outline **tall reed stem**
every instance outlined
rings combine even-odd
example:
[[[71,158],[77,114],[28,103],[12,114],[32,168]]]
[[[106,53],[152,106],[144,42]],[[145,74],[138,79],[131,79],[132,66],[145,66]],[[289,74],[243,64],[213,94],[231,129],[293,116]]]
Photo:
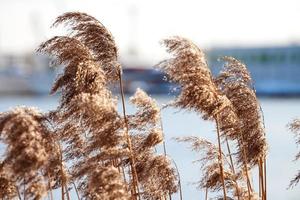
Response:
[[[15,185],[18,196],[19,200],[22,200],[20,192],[18,187],[16,186]]]
[[[125,97],[123,87],[122,73],[122,69],[120,68],[119,67],[118,73],[119,79],[119,83],[121,96],[122,104],[123,114],[125,125],[125,137],[127,141],[128,146],[130,153],[130,163],[133,180],[134,188],[134,195],[137,195],[139,199],[141,199],[138,184],[138,178],[135,166],[135,159],[132,147],[131,139],[129,135],[129,129],[128,120],[126,114]]]
[[[226,143],[229,156],[231,165],[232,172],[235,177],[236,177],[235,169],[232,156],[231,153],[230,147],[229,144],[227,137],[226,139]],[[236,180],[234,180],[236,189],[237,195],[238,200],[240,200],[239,188],[238,183]]]
[[[163,126],[162,118],[160,115],[160,123],[163,139],[163,144],[164,156],[167,157],[166,145],[165,140],[165,136]],[[172,199],[170,192],[168,193],[169,199],[169,200],[173,200]],[[160,112],[161,114],[161,110],[160,108]]]
[[[183,200],[183,196],[181,183],[181,179],[178,167],[175,161],[171,158],[170,158],[174,164],[174,166],[175,166],[178,178],[179,192],[180,196],[180,200]]]
[[[67,196],[67,200],[71,200],[70,199],[69,191],[67,185],[65,185],[65,188]]]
[[[163,138],[163,145],[164,155],[167,156],[166,146],[165,137],[163,125],[162,118],[160,115],[160,124],[162,132]],[[162,111],[160,108],[160,113]]]
[[[247,186],[248,194],[248,199],[251,200],[252,187],[251,184],[250,177],[249,179],[248,164],[246,158],[246,154],[245,149],[243,144],[242,146],[239,140],[239,147],[242,151],[243,163],[245,169],[246,177]]]
[[[50,192],[49,190],[50,196],[50,200],[53,200],[53,194],[51,184],[51,179],[48,173],[47,172],[48,180],[48,185]]]
[[[264,158],[263,166],[264,170],[263,169],[264,175],[264,188],[265,200],[267,200],[267,175],[266,177],[267,169],[266,171],[267,166],[266,162],[266,158]]]
[[[264,174],[262,159],[260,159],[259,162],[258,166],[259,168],[259,179],[260,191],[262,199],[263,200],[265,200],[265,194],[264,181],[264,177],[263,172]]]
[[[267,200],[267,177],[266,173],[267,175],[267,170],[266,157],[264,157],[263,164],[263,173],[264,177],[263,175],[264,181],[263,180],[264,184],[264,191],[265,197],[264,195],[265,200]],[[258,105],[260,109],[262,120],[262,122],[264,130],[265,130],[266,129],[265,125],[265,121],[264,114],[263,110],[259,102],[258,101]],[[266,132],[264,131],[264,135],[266,139]],[[255,89],[253,85],[253,89],[255,92]]]
[[[65,180],[63,170],[63,162],[62,149],[59,143],[60,162],[61,174],[61,192],[62,200],[65,200],[64,193],[65,195],[65,190],[64,192],[65,186]]]
[[[23,200],[26,200],[26,182],[24,177],[23,180]]]
[[[218,117],[216,117],[216,122],[217,134],[218,142],[219,158],[219,162],[220,172],[221,178],[223,189],[224,200],[227,200],[226,189],[225,185],[225,181],[224,176],[222,155],[221,144],[220,133],[219,126]]]

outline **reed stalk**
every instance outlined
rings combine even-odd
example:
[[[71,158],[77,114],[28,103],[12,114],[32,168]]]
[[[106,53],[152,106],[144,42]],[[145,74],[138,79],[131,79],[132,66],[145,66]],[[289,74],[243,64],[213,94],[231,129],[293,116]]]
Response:
[[[19,200],[22,200],[20,192],[17,186],[15,186],[16,188],[17,193]]]
[[[264,158],[263,166],[264,170],[263,168],[264,176],[264,188],[265,200],[267,200],[267,174],[266,176],[267,172],[267,171],[266,167],[267,169],[266,158]]]
[[[122,74],[122,70],[120,67],[118,70],[119,84],[121,96],[122,106],[124,120],[125,126],[125,137],[127,141],[128,146],[130,153],[130,163],[133,181],[133,185],[134,185],[133,189],[134,195],[137,195],[138,199],[141,199],[138,184],[138,178],[135,166],[135,157],[133,151],[131,140],[129,134],[129,126],[127,117],[126,113],[125,98],[123,86]]]
[[[65,190],[64,192],[65,186],[65,180],[63,170],[63,158],[61,145],[59,144],[58,148],[59,147],[60,164],[61,180],[61,194],[62,200],[65,200]]]
[[[66,184],[65,188],[67,197],[67,200],[70,200],[69,189],[68,191],[68,186]]]
[[[128,186],[125,172],[124,167],[125,166],[120,166],[122,167],[118,167],[118,169],[121,168],[121,172],[120,173],[122,174],[124,183],[125,183],[126,187],[126,191],[128,191]],[[121,161],[120,159],[119,161]]]
[[[166,144],[165,139],[164,129],[163,126],[162,118],[160,115],[160,126],[162,131],[163,139],[163,147],[164,155],[167,156]],[[163,109],[160,109],[160,113],[161,111]]]
[[[262,199],[262,187],[260,179],[260,173],[258,177],[259,179],[259,198]]]
[[[70,182],[72,183],[77,197],[78,199],[79,200],[80,200],[80,197],[79,192],[76,185],[74,181]]]
[[[231,167],[233,175],[236,177],[235,167],[234,166],[233,159],[232,157],[230,148],[229,143],[227,137],[226,138],[226,144],[230,160]],[[237,196],[238,200],[240,200],[239,188],[238,183],[235,179],[234,181],[235,183],[236,193],[237,191]]]
[[[219,162],[220,172],[221,178],[223,189],[224,200],[227,200],[226,189],[224,176],[222,156],[221,143],[220,133],[219,126],[218,117],[216,117],[215,122],[216,120],[217,136],[218,142],[219,158]]]
[[[163,140],[163,146],[164,156],[167,156],[166,144],[165,139],[164,129],[163,126],[162,118],[160,115],[160,127],[162,132]],[[168,193],[169,199],[169,200],[173,200],[172,199],[170,192]],[[180,196],[182,195],[181,192],[181,185],[180,188]],[[177,169],[176,164],[174,160],[173,162],[175,163],[176,170]],[[180,184],[180,177],[179,179],[179,186]],[[160,113],[161,111],[163,109],[160,109]],[[178,169],[177,172],[179,175],[178,171]]]
[[[264,191],[264,193],[265,197],[264,195],[265,200],[267,200],[267,166],[266,161],[267,161],[266,157],[264,157],[263,162],[263,178],[264,182],[263,180],[264,186],[263,184]],[[259,109],[261,114],[262,122],[262,124],[265,131],[265,122],[264,113],[262,108],[259,102],[258,103]],[[266,133],[264,130],[264,137],[266,137]],[[253,91],[256,91],[254,87],[253,85]]]
[[[183,195],[181,182],[181,178],[178,167],[175,161],[171,158],[170,158],[172,161],[175,167],[177,174],[178,178],[178,182],[179,190],[180,200],[183,200]]]
[[[24,177],[23,180],[23,200],[26,200],[26,182]]]
[[[263,165],[262,160],[261,158],[258,165],[259,169],[259,181],[260,189],[262,200],[266,200],[265,192],[264,183],[264,178]]]
[[[249,176],[248,167],[247,161],[246,158],[246,154],[245,149],[243,144],[242,146],[239,140],[239,148],[242,149],[243,164],[245,169],[246,176],[246,180],[248,193],[248,199],[251,200],[252,187],[251,184]]]
[[[50,196],[50,200],[53,200],[53,194],[51,184],[51,179],[49,175],[50,174],[47,174],[48,178],[48,187],[50,191],[49,190]]]

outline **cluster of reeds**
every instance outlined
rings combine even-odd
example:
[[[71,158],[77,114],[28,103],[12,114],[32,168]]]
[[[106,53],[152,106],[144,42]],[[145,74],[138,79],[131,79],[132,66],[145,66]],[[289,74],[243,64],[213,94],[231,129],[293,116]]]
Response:
[[[221,72],[217,77],[213,77],[208,67],[204,53],[197,46],[187,39],[179,37],[173,37],[163,41],[169,53],[172,53],[172,57],[160,63],[158,67],[168,75],[170,81],[180,85],[181,91],[179,95],[170,105],[181,109],[185,109],[201,113],[205,120],[212,120],[215,122],[217,131],[217,145],[214,145],[210,142],[204,139],[191,137],[179,138],[177,140],[191,143],[192,149],[203,154],[202,163],[203,175],[199,183],[199,187],[209,191],[214,191],[223,190],[223,199],[229,199],[230,193],[238,199],[267,199],[266,180],[266,153],[267,147],[262,119],[261,112],[252,84],[250,75],[245,65],[236,59],[229,57],[223,58],[225,64]],[[259,170],[259,194],[255,193],[251,179],[250,172],[256,165]]]
[[[114,40],[110,32],[96,19],[84,13],[70,12],[58,17],[53,26],[65,25],[69,32],[66,36],[56,36],[40,45],[38,52],[45,53],[53,57],[53,65],[58,66],[63,65],[63,71],[54,82],[51,93],[59,93],[61,97],[59,107],[49,113],[42,113],[32,108],[18,108],[0,114],[0,141],[5,144],[5,151],[1,160],[0,177],[0,199],[42,199],[47,193],[50,199],[54,199],[52,190],[61,189],[61,199],[70,199],[70,190],[75,190],[78,199],[120,200],[133,199],[171,199],[173,194],[178,191],[178,175],[171,161],[164,152],[158,153],[155,147],[164,141],[160,120],[160,109],[155,101],[139,88],[130,100],[137,108],[137,112],[130,116],[126,112],[122,78],[122,68],[118,60],[118,51]],[[110,89],[111,84],[119,84],[123,113],[119,113],[117,107],[119,97],[113,94]]]
[[[171,200],[173,195],[179,191],[182,198],[179,176],[172,161],[167,155],[165,145],[162,154],[156,151],[157,145],[164,144],[164,136],[161,122],[160,109],[157,102],[139,88],[129,101],[137,108],[136,113],[129,115],[126,111],[125,98],[123,88],[122,67],[118,60],[118,51],[113,36],[98,20],[84,13],[70,12],[58,17],[53,26],[63,25],[67,27],[69,33],[64,36],[56,36],[40,45],[38,52],[45,53],[53,57],[53,66],[63,66],[63,71],[54,82],[51,93],[59,93],[61,98],[58,108],[48,113],[42,113],[34,108],[19,107],[0,114],[0,140],[5,146],[5,151],[0,161],[0,199],[42,199],[47,193],[51,199],[54,199],[52,190],[61,189],[61,199],[70,199],[70,190],[75,190],[78,199],[120,200],[135,199]],[[266,164],[267,146],[262,113],[255,92],[250,75],[244,63],[231,57],[221,58],[226,63],[217,77],[213,77],[203,52],[189,40],[179,37],[173,37],[163,41],[172,57],[159,63],[158,67],[166,74],[169,80],[180,86],[180,95],[168,105],[196,112],[202,115],[204,120],[210,120],[215,122],[217,145],[201,137],[191,137],[175,138],[180,142],[186,142],[202,157],[197,161],[201,162],[202,176],[198,183],[199,188],[206,191],[205,199],[208,199],[209,192],[223,191],[222,199],[254,200],[258,199],[267,200]],[[257,167],[259,174],[259,189],[256,193],[251,176],[251,171]],[[295,120],[290,126],[299,136],[300,122]],[[119,95],[112,94],[110,85],[119,85]],[[117,110],[119,97],[122,104],[122,113]],[[290,184],[296,184],[300,179],[299,173]],[[296,160],[300,157],[297,153]]]

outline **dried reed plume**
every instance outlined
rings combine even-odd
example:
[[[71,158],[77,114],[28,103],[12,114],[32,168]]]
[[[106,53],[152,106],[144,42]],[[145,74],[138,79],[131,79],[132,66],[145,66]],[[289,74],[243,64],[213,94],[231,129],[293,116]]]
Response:
[[[64,64],[64,69],[63,73],[59,75],[52,88],[51,93],[54,93],[61,89],[62,95],[62,101],[61,105],[62,107],[69,103],[73,97],[83,92],[92,93],[97,93],[101,91],[106,83],[104,72],[100,68],[99,64],[95,63],[91,53],[88,48],[83,45],[79,40],[65,36],[57,36],[53,38],[40,45],[37,51],[39,52],[46,53],[55,58],[54,63],[55,65]]]
[[[72,120],[75,116],[79,117],[81,129],[80,134],[85,136],[85,146],[82,146],[83,156],[73,168],[74,178],[81,183],[79,187],[85,196],[91,195],[92,193],[87,186],[86,183],[95,176],[95,169],[99,167],[113,166],[120,167],[120,159],[128,158],[129,153],[127,148],[124,148],[125,144],[125,140],[123,137],[123,121],[117,113],[116,101],[108,96],[110,94],[92,94],[82,93],[73,100],[68,113],[72,114]],[[123,180],[119,183],[125,185],[125,184]],[[120,172],[118,170],[119,176],[121,176]]]
[[[296,144],[300,144],[300,120],[298,119],[296,119],[288,125],[289,128],[294,134],[296,142]],[[300,179],[300,169],[297,174],[291,181],[289,186],[290,188],[297,185],[299,183]],[[300,156],[300,152],[298,152],[295,157],[295,161],[299,160]]]
[[[6,173],[7,170],[3,169],[3,167],[1,167],[0,172],[0,198],[3,199],[12,199],[16,197],[17,195],[17,187],[15,182],[9,178],[7,174]]]
[[[189,40],[179,37],[173,37],[163,41],[166,46],[169,53],[173,53],[174,57],[160,63],[158,67],[164,71],[168,76],[171,82],[179,84],[181,88],[181,93],[172,104],[173,106],[189,110],[193,110],[203,114],[204,119],[214,119],[219,118],[220,128],[222,132],[227,133],[231,131],[237,121],[235,113],[234,113],[229,100],[219,92],[214,82],[210,71],[207,65],[204,53],[194,44]]]
[[[142,195],[144,199],[155,199],[166,198],[167,195],[171,196],[172,194],[177,192],[178,188],[178,182],[175,169],[171,165],[171,161],[166,156],[160,155],[155,155],[155,147],[163,141],[163,134],[160,125],[160,110],[155,100],[148,96],[145,92],[138,88],[136,92],[130,100],[138,109],[136,113],[128,117],[130,124],[130,129],[133,143],[133,147],[136,157],[136,166],[139,183],[142,185]]]
[[[96,19],[84,13],[74,12],[70,12],[62,15],[57,18],[53,25],[56,26],[60,24],[66,24],[70,29],[70,36],[80,41],[89,49],[93,56],[94,61],[100,66],[104,73],[108,83],[114,82],[118,80],[120,85],[120,91],[122,99],[123,112],[124,124],[125,124],[124,135],[126,137],[127,143],[130,153],[130,161],[133,175],[134,187],[137,189],[133,189],[138,191],[138,182],[136,172],[134,165],[135,160],[132,150],[131,140],[128,133],[128,121],[126,117],[126,112],[124,96],[123,90],[122,75],[122,71],[121,66],[117,59],[118,57],[117,48],[113,37],[109,31]]]
[[[125,187],[122,179],[119,172],[118,173],[118,169],[112,166],[108,167],[99,167],[99,166],[95,168],[93,173],[90,178],[88,178],[89,181],[87,185],[88,189],[90,193],[89,199],[98,200],[128,200],[130,199]]]
[[[226,63],[216,80],[216,82],[220,89],[227,97],[231,102],[239,119],[239,126],[235,129],[235,133],[238,143],[238,162],[243,165],[248,175],[248,166],[251,167],[257,165],[259,169],[259,181],[261,186],[260,190],[264,200],[267,198],[266,191],[266,157],[267,145],[265,135],[265,131],[262,123],[260,106],[256,97],[251,77],[245,65],[237,59],[230,57],[224,57],[223,59]],[[248,188],[249,192],[252,190],[249,178],[247,174],[248,181]]]
[[[104,166],[113,163],[113,161],[124,155],[124,151],[127,152],[122,147],[124,141],[120,131],[123,129],[123,121],[117,112],[117,100],[107,88],[105,74],[97,62],[93,61],[93,57],[89,50],[79,41],[73,38],[65,37],[56,37],[41,45],[39,50],[47,52],[56,57],[58,63],[66,64],[63,74],[61,74],[59,79],[55,83],[53,93],[59,89],[62,91],[62,101],[60,107],[50,115],[52,122],[56,127],[57,139],[63,143],[65,147],[63,150],[65,157],[64,161],[74,160],[75,163],[72,172],[73,178],[80,183],[79,188],[85,197],[91,194],[86,184],[88,178],[93,178],[95,168],[96,164]],[[68,48],[60,48],[62,46],[66,47]]]
[[[193,136],[177,138],[175,139],[179,142],[189,143],[191,150],[197,152],[200,158],[194,161],[201,164],[202,175],[201,179],[197,183],[199,188],[205,190],[209,190],[214,192],[222,190],[222,179],[220,170],[219,165],[219,152],[218,147],[209,141],[205,139],[199,137]],[[231,163],[227,159],[226,155],[223,155],[224,171],[224,175],[225,183],[227,190],[231,192],[233,196],[240,200],[244,200],[248,199],[255,200],[257,199],[255,193],[251,194],[251,196],[249,199],[249,194],[245,188],[246,184],[243,179],[243,170],[233,174]]]
[[[206,61],[204,53],[194,44],[189,40],[179,37],[174,37],[169,39],[163,40],[168,52],[173,54],[173,57],[160,63],[158,67],[166,73],[171,81],[179,84],[181,88],[181,92],[174,102],[172,104],[173,106],[189,110],[193,110],[199,113],[203,114],[203,118],[206,119],[215,120],[217,128],[217,132],[219,153],[219,162],[221,175],[224,176],[222,163],[221,136],[221,132],[225,138],[229,137],[232,139],[236,139],[234,134],[232,134],[237,126],[238,120],[231,103],[226,96],[221,93],[214,82]],[[226,200],[225,182],[224,177],[222,178],[223,184],[223,191],[225,200]]]
[[[39,111],[34,108],[18,107],[8,112],[0,113],[0,126],[1,140],[6,146],[5,155],[1,165],[1,174],[5,174],[5,178],[3,175],[1,180],[9,183],[6,188],[7,194],[2,194],[2,196],[7,195],[8,198],[11,195],[15,195],[17,187],[21,194],[23,194],[24,198],[33,199],[41,199],[45,194],[48,188],[48,179],[55,176],[55,174],[45,174],[46,171],[50,172],[49,168],[51,165],[52,156],[56,157],[58,154],[56,147],[51,137],[51,133],[47,127],[44,116]]]
[[[109,77],[108,81],[114,81],[118,80],[118,73],[120,65],[117,59],[118,54],[116,45],[113,37],[103,24],[93,17],[84,13],[76,12],[68,12],[58,17],[52,26],[56,26],[60,24],[63,24],[70,28],[70,30],[72,38],[78,39],[80,41],[92,52],[94,59],[101,66],[105,73],[106,77]]]
[[[247,163],[251,166],[257,165],[260,159],[264,159],[266,157],[267,145],[263,126],[262,124],[260,107],[257,100],[255,92],[253,89],[251,77],[245,65],[238,60],[234,58],[230,57],[224,57],[223,59],[226,63],[223,68],[219,75],[216,79],[216,82],[222,91],[227,97],[231,102],[239,119],[239,128],[236,128],[236,137],[241,145],[242,145],[239,150],[239,162],[243,164],[244,160],[243,157],[247,158]],[[242,150],[245,149],[245,155],[243,156]]]

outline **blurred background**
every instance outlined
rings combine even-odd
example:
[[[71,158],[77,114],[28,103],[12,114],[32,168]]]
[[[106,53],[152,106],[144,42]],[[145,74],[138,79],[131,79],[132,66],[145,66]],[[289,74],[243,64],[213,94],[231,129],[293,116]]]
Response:
[[[286,189],[290,180],[300,167],[300,163],[292,162],[297,149],[292,136],[285,125],[300,114],[300,28],[299,24],[300,14],[300,0],[254,0],[250,1],[232,0],[222,1],[214,0],[208,1],[154,0],[150,1],[130,0],[42,0],[0,0],[0,112],[18,105],[36,106],[46,112],[55,108],[58,104],[59,97],[47,95],[57,74],[61,70],[48,67],[50,58],[36,54],[35,50],[40,43],[55,35],[60,35],[64,33],[62,28],[53,29],[49,28],[57,16],[68,11],[78,11],[85,12],[97,18],[112,32],[119,48],[120,60],[124,67],[125,91],[129,94],[133,93],[137,87],[142,88],[156,98],[160,104],[166,103],[174,97],[169,92],[174,86],[164,80],[164,74],[154,70],[153,66],[167,57],[163,47],[158,42],[165,38],[176,35],[189,38],[205,51],[212,72],[216,75],[223,64],[217,61],[220,56],[229,55],[240,59],[247,64],[252,75],[256,89],[264,111],[269,147],[268,176],[269,198],[273,200],[292,199],[299,199],[300,193],[299,187],[290,190]],[[216,141],[213,124],[203,121],[195,114],[168,108],[163,113],[163,119],[169,152],[177,163],[181,172],[184,196],[188,199],[204,199],[204,191],[198,191],[192,183],[198,180],[200,175],[199,166],[191,164],[198,156],[193,154],[182,144],[179,145],[171,139],[176,136],[191,135],[199,135]],[[129,108],[129,112],[134,112],[133,108]]]

